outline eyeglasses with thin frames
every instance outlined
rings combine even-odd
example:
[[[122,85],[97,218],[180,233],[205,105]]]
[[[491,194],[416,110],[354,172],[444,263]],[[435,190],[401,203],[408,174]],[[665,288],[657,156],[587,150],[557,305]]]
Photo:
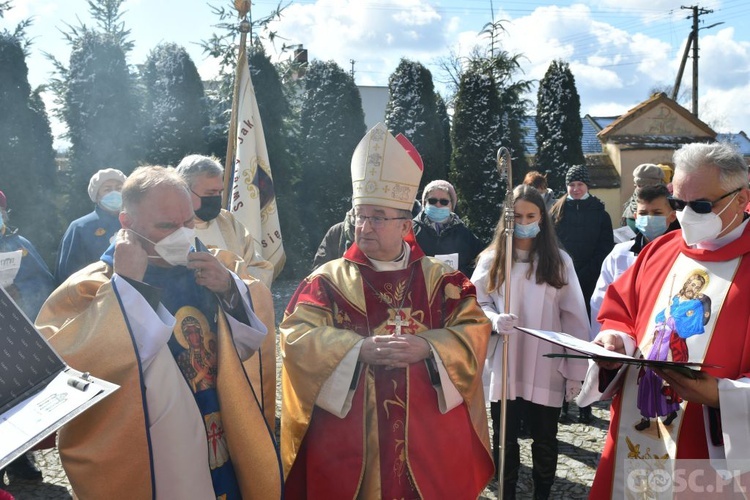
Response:
[[[702,214],[707,214],[711,212],[713,207],[720,201],[742,190],[744,188],[740,187],[723,195],[714,201],[702,200],[690,201],[686,201],[672,197],[669,198],[670,203],[675,210],[681,211],[688,205],[695,213]]]
[[[388,221],[397,220],[409,220],[408,218],[402,217],[394,217],[372,216],[366,216],[358,214],[354,214],[353,219],[356,227],[363,227],[365,223],[369,221],[371,227],[377,229],[383,227]]]
[[[447,206],[451,203],[449,199],[432,198],[433,197],[427,199],[428,204],[432,205],[436,205]]]

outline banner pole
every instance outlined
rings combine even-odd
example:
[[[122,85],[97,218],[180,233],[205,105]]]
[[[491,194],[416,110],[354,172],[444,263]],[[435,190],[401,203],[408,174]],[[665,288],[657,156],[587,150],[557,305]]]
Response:
[[[241,35],[240,37],[239,50],[236,67],[234,81],[232,103],[225,162],[224,179],[224,188],[222,200],[222,206],[229,209],[229,199],[233,184],[237,131],[238,109],[240,74],[243,58],[247,58],[246,51],[246,44],[247,34],[251,28],[251,23],[244,17],[240,23],[239,27]]]

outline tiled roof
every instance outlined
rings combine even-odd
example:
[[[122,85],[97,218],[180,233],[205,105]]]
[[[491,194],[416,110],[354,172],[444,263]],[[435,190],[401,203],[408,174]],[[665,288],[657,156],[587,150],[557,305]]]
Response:
[[[602,129],[597,127],[597,123],[590,120],[610,120],[610,118],[594,118],[587,115],[582,118],[582,146],[584,154],[594,154],[602,152],[602,146],[596,134]],[[536,155],[537,151],[537,145],[535,135],[537,131],[536,120],[536,116],[530,115],[524,117],[521,125],[524,130],[524,144],[527,155]]]
[[[586,164],[588,169],[591,182],[591,187],[596,188],[619,188],[621,184],[619,175],[608,155],[601,152],[597,154],[586,154]]]
[[[738,133],[718,133],[716,139],[717,141],[722,142],[730,142],[738,147],[743,156],[750,156],[750,140],[743,130]]]

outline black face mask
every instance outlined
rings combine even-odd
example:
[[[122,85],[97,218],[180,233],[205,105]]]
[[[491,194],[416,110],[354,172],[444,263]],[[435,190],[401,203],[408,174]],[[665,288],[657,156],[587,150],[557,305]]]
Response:
[[[199,197],[201,201],[201,207],[197,210],[195,210],[195,215],[203,221],[207,222],[216,218],[220,213],[222,206],[222,195],[217,195],[215,196],[203,196]]]

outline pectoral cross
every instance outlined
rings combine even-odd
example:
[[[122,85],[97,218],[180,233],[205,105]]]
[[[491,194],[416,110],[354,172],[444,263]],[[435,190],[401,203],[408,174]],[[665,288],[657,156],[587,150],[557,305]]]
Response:
[[[387,322],[386,324],[389,325],[394,325],[395,327],[395,335],[398,335],[397,336],[402,334],[401,329],[403,325],[405,325],[401,316],[401,312],[400,310],[396,312],[396,313],[393,320]]]

